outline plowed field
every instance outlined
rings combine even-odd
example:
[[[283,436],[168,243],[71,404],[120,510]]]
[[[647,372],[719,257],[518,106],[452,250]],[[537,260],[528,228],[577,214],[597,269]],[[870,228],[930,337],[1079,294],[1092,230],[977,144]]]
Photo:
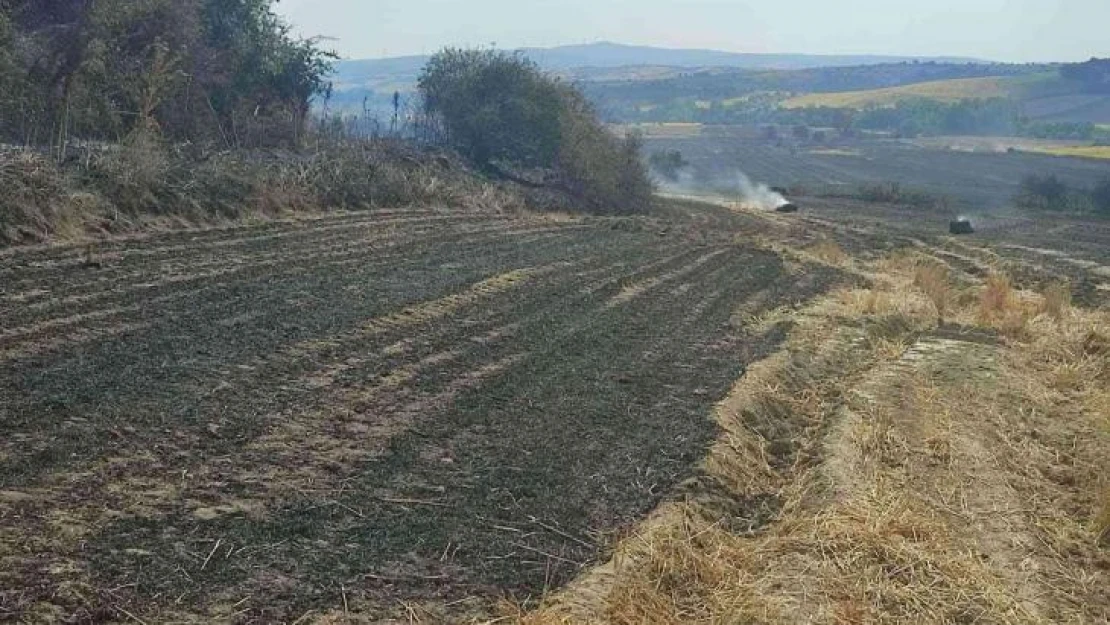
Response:
[[[711,410],[750,363],[775,349],[785,332],[752,321],[764,311],[807,301],[841,278],[827,266],[791,263],[736,236],[756,228],[748,217],[702,207],[651,220],[545,219],[430,210],[343,214],[309,220],[157,235],[102,244],[89,260],[82,245],[0,251],[0,620],[285,622],[357,605],[366,614],[392,615],[409,603],[449,606],[451,613],[482,612],[504,597],[519,603],[575,576],[689,476],[717,434]]]

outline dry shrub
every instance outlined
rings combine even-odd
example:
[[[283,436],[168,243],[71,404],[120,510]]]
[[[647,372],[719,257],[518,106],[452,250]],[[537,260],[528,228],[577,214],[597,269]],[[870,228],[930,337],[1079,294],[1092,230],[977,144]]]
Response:
[[[1011,282],[1007,275],[992,272],[988,277],[984,288],[980,295],[979,315],[981,319],[989,320],[1005,313],[1013,307],[1014,294]]]
[[[1052,284],[1045,288],[1043,295],[1043,300],[1041,308],[1041,312],[1048,315],[1054,319],[1061,320],[1071,307],[1072,299],[1071,287],[1067,282]]]
[[[0,245],[31,242],[103,232],[125,232],[157,224],[173,226],[215,224],[257,215],[274,216],[301,211],[387,207],[426,206],[517,212],[532,204],[523,189],[513,184],[491,182],[466,166],[458,157],[396,141],[381,141],[322,145],[315,153],[296,153],[278,150],[216,152],[201,145],[169,145],[151,131],[135,132],[121,144],[91,147],[82,159],[70,159],[62,169],[48,158],[30,152],[0,155],[0,183],[6,191],[0,199]],[[553,190],[551,196],[567,197]]]
[[[0,244],[7,244],[39,240],[54,233],[60,221],[66,217],[67,209],[66,201],[67,192],[64,178],[57,165],[40,155],[28,151],[0,156],[0,186],[4,190],[0,195]]]
[[[919,266],[916,270],[914,276],[914,285],[926,295],[935,308],[938,319],[943,320],[948,312],[953,300],[953,290],[950,279],[950,273],[948,267],[938,263],[929,263]]]
[[[809,252],[815,257],[821,261],[836,266],[842,266],[847,263],[850,257],[836,242],[829,240],[822,240],[809,248]]]
[[[1016,293],[1008,276],[1000,273],[992,273],[987,278],[985,285],[980,293],[979,303],[976,318],[980,325],[996,329],[1006,336],[1019,337],[1024,335],[1030,318],[1034,316],[1036,311],[1027,306]]]

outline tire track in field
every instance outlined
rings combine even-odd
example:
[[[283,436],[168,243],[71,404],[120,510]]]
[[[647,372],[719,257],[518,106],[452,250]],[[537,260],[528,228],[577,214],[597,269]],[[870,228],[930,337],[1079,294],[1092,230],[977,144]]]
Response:
[[[161,287],[174,287],[192,282],[202,283],[217,278],[228,278],[265,269],[289,267],[274,273],[265,273],[265,279],[277,279],[299,275],[319,268],[333,265],[332,261],[348,259],[359,261],[368,256],[373,257],[372,264],[383,265],[411,251],[405,247],[415,243],[433,243],[435,239],[421,239],[418,234],[414,237],[392,242],[384,248],[330,250],[326,247],[304,251],[302,255],[290,255],[279,252],[265,255],[265,259],[243,264],[220,263],[221,267],[213,270],[169,275],[150,281],[150,272],[135,273],[137,277],[147,279],[132,285],[117,286],[111,291],[100,290],[92,296],[80,295],[56,300],[59,308],[76,307],[118,297],[122,299],[136,293],[153,303],[166,301],[164,295],[155,295]],[[553,229],[540,230],[533,228],[514,230],[499,227],[477,231],[463,231],[440,241],[447,243],[462,236],[469,237],[468,246],[509,234],[528,234],[557,231]],[[99,312],[95,310],[72,313],[65,317],[37,321],[34,325],[47,325],[61,323],[61,319],[83,314],[94,314]],[[50,310],[50,306],[23,306],[21,310],[30,313]],[[25,329],[16,327],[0,330],[0,337],[9,334],[25,333]],[[308,265],[300,265],[298,261],[318,261]]]
[[[99,240],[92,239],[66,243],[47,243],[23,246],[13,246],[0,249],[0,262],[15,258],[47,260],[70,254],[81,255],[91,242],[103,249],[116,250],[132,247],[162,247],[203,240],[217,241],[222,239],[241,238],[244,233],[264,234],[269,232],[304,229],[319,224],[348,222],[352,223],[370,219],[428,215],[477,214],[491,215],[496,213],[485,212],[435,209],[406,208],[393,210],[358,211],[343,211],[327,213],[305,213],[294,216],[251,223],[237,222],[219,226],[192,228],[176,228],[160,231],[150,231],[115,235]]]
[[[650,293],[654,290],[669,283],[682,278],[696,271],[717,257],[727,252],[727,249],[717,249],[702,255],[686,265],[652,278],[631,284],[622,289],[620,293],[611,298],[607,304],[608,307],[615,307],[626,304]]]
[[[344,472],[336,467],[326,472],[327,462],[321,458],[343,459],[354,453],[359,463],[367,461],[366,441],[351,446],[350,437],[365,428],[381,428],[395,435],[396,424],[379,421],[384,414],[404,421],[432,412],[443,409],[462,392],[469,390],[527,356],[510,341],[518,327],[530,322],[543,323],[553,314],[541,305],[548,298],[541,298],[539,310],[523,319],[510,309],[503,311],[502,321],[509,322],[484,333],[473,331],[465,342],[476,342],[482,346],[481,352],[495,351],[482,359],[487,364],[472,364],[455,349],[435,352],[421,359],[412,369],[404,368],[394,371],[380,386],[357,392],[342,404],[350,405],[353,397],[357,409],[348,414],[366,416],[311,420],[325,431],[296,429],[292,439],[287,432],[275,440],[259,439],[269,445],[277,443],[276,447],[263,446],[261,470],[242,475],[242,461],[222,463],[219,466],[240,467],[229,474],[216,466],[213,484],[250,484],[252,490],[281,490],[285,495],[296,494],[322,501],[325,507],[339,504],[327,499],[327,493],[333,492]],[[216,504],[198,508],[201,517],[226,517],[233,520],[239,514],[258,515],[264,509],[260,502],[246,499],[217,505],[216,490],[209,493],[206,503]],[[455,372],[443,376],[443,381],[424,390],[419,390],[407,400],[392,393],[417,379],[420,368],[428,367],[430,372],[439,371],[456,362]],[[581,301],[590,303],[591,314],[603,314],[605,298],[580,296]],[[580,292],[578,285],[566,281],[554,284],[566,294]],[[389,498],[400,484],[383,489],[379,486],[377,498]],[[329,432],[337,420],[357,431]],[[314,453],[307,453],[298,441],[307,441]],[[275,456],[286,457],[286,462],[273,462]],[[529,288],[524,294],[530,298],[533,291]],[[332,413],[343,413],[333,407]],[[295,448],[288,445],[297,440]]]

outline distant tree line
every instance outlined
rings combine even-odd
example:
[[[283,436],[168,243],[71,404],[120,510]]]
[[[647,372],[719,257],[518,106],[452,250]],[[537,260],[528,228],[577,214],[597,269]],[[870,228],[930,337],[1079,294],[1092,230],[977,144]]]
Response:
[[[274,0],[0,0],[0,136],[4,141],[33,145],[63,145],[71,138],[118,140],[140,130],[154,132],[174,140],[210,141],[232,146],[263,144],[296,144],[301,138],[312,98],[325,90],[332,57],[312,41],[297,38],[271,8]]]
[[[845,133],[862,130],[890,132],[902,136],[935,135],[1011,135],[1074,140],[1110,140],[1096,124],[1081,122],[1044,122],[1025,117],[1020,101],[1004,98],[969,99],[951,103],[925,98],[904,100],[892,105],[871,106],[862,110],[830,107],[783,108],[781,103],[795,93],[815,93],[873,89],[936,80],[990,76],[1019,76],[1056,70],[1063,78],[1076,82],[1080,90],[1090,93],[1110,93],[1110,59],[1093,59],[1088,62],[1058,66],[921,63],[910,63],[841,68],[822,68],[792,71],[705,70],[654,81],[611,81],[585,84],[586,91],[607,120],[614,123],[683,122],[729,125],[774,124],[788,126],[800,125],[838,129]]]
[[[1040,175],[1032,174],[1023,178],[1016,200],[1017,204],[1024,208],[1039,210],[1087,212],[1110,216],[1110,175],[1091,188],[1087,189],[1070,187],[1055,175]]]
[[[1076,81],[1082,84],[1084,90],[1089,93],[1110,94],[1110,59],[1103,59],[1093,58],[1083,63],[1068,64],[1061,67],[1060,73],[1064,78]]]
[[[718,68],[692,71],[673,77],[654,80],[622,80],[585,83],[586,94],[602,106],[650,103],[659,104],[674,99],[675,93],[692,100],[721,101],[764,92],[799,93],[822,93],[877,89],[940,80],[1002,76],[1018,76],[1051,70],[1048,66],[1038,65],[936,63],[932,62],[916,63],[909,62],[845,67],[829,67],[782,71],[730,69],[723,70]]]

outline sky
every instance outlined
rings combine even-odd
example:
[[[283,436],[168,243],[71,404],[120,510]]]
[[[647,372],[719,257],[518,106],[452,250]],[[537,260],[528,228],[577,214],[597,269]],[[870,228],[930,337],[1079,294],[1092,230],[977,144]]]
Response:
[[[704,48],[738,52],[837,54],[882,54],[916,56],[963,56],[1013,62],[1085,60],[1093,56],[1110,57],[1110,0],[817,0],[279,0],[278,9],[301,35],[333,38],[328,44],[346,58],[373,58],[431,53],[445,46],[545,47],[603,41],[677,48]]]

